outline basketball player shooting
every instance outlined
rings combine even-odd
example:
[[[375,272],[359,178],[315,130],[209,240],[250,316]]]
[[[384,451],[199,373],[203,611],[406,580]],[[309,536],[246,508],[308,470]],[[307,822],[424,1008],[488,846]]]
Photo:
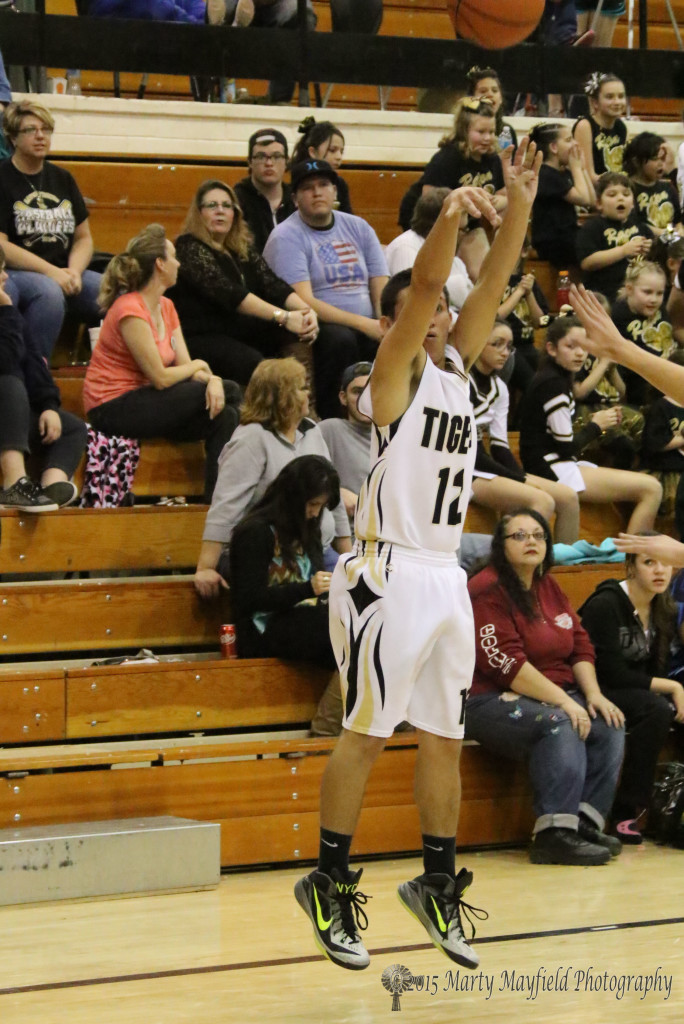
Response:
[[[361,872],[349,870],[349,852],[371,767],[396,726],[405,718],[418,730],[415,791],[423,836],[424,874],[399,886],[399,900],[424,926],[434,944],[459,965],[475,969],[480,958],[464,938],[460,912],[475,911],[461,899],[473,876],[465,869],[455,870],[455,842],[460,800],[459,760],[464,730],[465,703],[475,664],[474,627],[465,574],[458,564],[457,554],[470,491],[476,445],[466,372],[486,344],[503,293],[522,246],[537,185],[541,156],[525,137],[514,156],[511,147],[501,154],[509,202],[502,223],[485,190],[467,187],[451,192],[411,271],[399,273],[388,282],[382,295],[382,337],[368,384],[357,404],[373,421],[372,467],[358,497],[354,553],[342,557],[335,568],[329,597],[331,636],[341,676],[345,708],[344,727],[322,780],[320,849],[317,869],[297,882],[294,894],[312,922],[317,946],[337,965],[354,970],[366,968],[370,959],[358,932],[367,926],[366,896],[358,890]],[[455,251],[460,222],[465,215],[485,219],[498,229],[477,283],[467,298],[450,338],[450,317],[445,286]]]

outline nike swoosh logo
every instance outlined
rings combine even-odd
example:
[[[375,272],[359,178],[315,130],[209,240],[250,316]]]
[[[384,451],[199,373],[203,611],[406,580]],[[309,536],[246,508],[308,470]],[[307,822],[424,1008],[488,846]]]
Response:
[[[447,931],[447,925],[445,924],[439,909],[433,897],[430,896],[433,906],[439,929],[444,935]]]
[[[322,842],[326,845],[332,848],[336,848],[340,845],[337,843],[332,843],[322,838]]]
[[[443,847],[442,846],[438,847],[435,847],[425,843],[424,846],[427,848],[437,852],[441,852],[443,851]]]
[[[328,930],[332,923],[333,919],[332,917],[326,921],[322,913],[317,891],[314,885],[313,889],[314,899],[316,910],[316,917],[318,928],[324,932]]]

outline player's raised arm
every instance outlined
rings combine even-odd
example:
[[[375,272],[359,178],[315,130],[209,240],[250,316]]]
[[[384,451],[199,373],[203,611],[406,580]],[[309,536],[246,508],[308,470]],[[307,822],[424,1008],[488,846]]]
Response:
[[[582,286],[577,287],[573,285],[570,290],[570,302],[586,330],[587,336],[584,345],[592,354],[609,359],[624,366],[638,374],[667,396],[684,405],[684,368],[660,357],[647,352],[632,342],[622,337],[610,317],[604,310],[594,295]]]
[[[502,223],[482,266],[477,282],[465,301],[450,339],[461,355],[466,369],[478,358],[490,334],[505,289],[518,261],[525,237],[532,205],[537,191],[539,170],[543,156],[526,135],[514,152],[510,146],[500,154],[508,200]]]
[[[382,316],[381,322],[385,332],[378,349],[370,382],[375,422],[390,423],[404,412],[409,405],[413,383],[422,373],[426,356],[423,344],[430,327],[447,278],[451,270],[462,213],[482,217],[497,225],[500,219],[487,192],[479,188],[464,187],[453,191],[446,199],[438,218],[420,250],[412,269],[410,284],[398,304],[393,318]]]

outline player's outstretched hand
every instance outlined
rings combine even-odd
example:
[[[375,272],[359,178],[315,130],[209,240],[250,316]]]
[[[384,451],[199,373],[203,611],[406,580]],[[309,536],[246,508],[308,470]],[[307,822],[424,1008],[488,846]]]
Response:
[[[573,284],[570,289],[569,296],[569,301],[587,333],[585,346],[592,354],[600,357],[607,358],[613,362],[621,362],[621,356],[624,352],[625,346],[631,344],[622,337],[608,314],[603,308],[597,298],[582,285],[578,287]]]
[[[517,200],[523,201],[531,206],[536,195],[538,184],[539,170],[543,161],[542,151],[538,152],[535,143],[531,142],[528,136],[524,136],[517,147],[507,147],[500,155],[505,185],[509,202]]]
[[[492,202],[490,195],[484,188],[465,186],[452,191],[446,198],[442,209],[446,218],[450,219],[465,213],[477,218],[483,217],[496,227],[501,223],[501,219]]]
[[[625,553],[646,555],[663,563],[679,567],[684,565],[684,544],[665,534],[660,534],[653,536],[647,536],[622,533],[613,540],[618,551]]]

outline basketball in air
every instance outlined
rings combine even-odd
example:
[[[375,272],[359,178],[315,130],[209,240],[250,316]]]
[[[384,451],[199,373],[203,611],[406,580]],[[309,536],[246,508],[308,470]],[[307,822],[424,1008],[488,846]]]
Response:
[[[545,5],[543,0],[447,0],[447,7],[457,36],[465,40],[473,42],[486,49],[502,49],[516,45],[526,39],[534,30],[540,21]]]

